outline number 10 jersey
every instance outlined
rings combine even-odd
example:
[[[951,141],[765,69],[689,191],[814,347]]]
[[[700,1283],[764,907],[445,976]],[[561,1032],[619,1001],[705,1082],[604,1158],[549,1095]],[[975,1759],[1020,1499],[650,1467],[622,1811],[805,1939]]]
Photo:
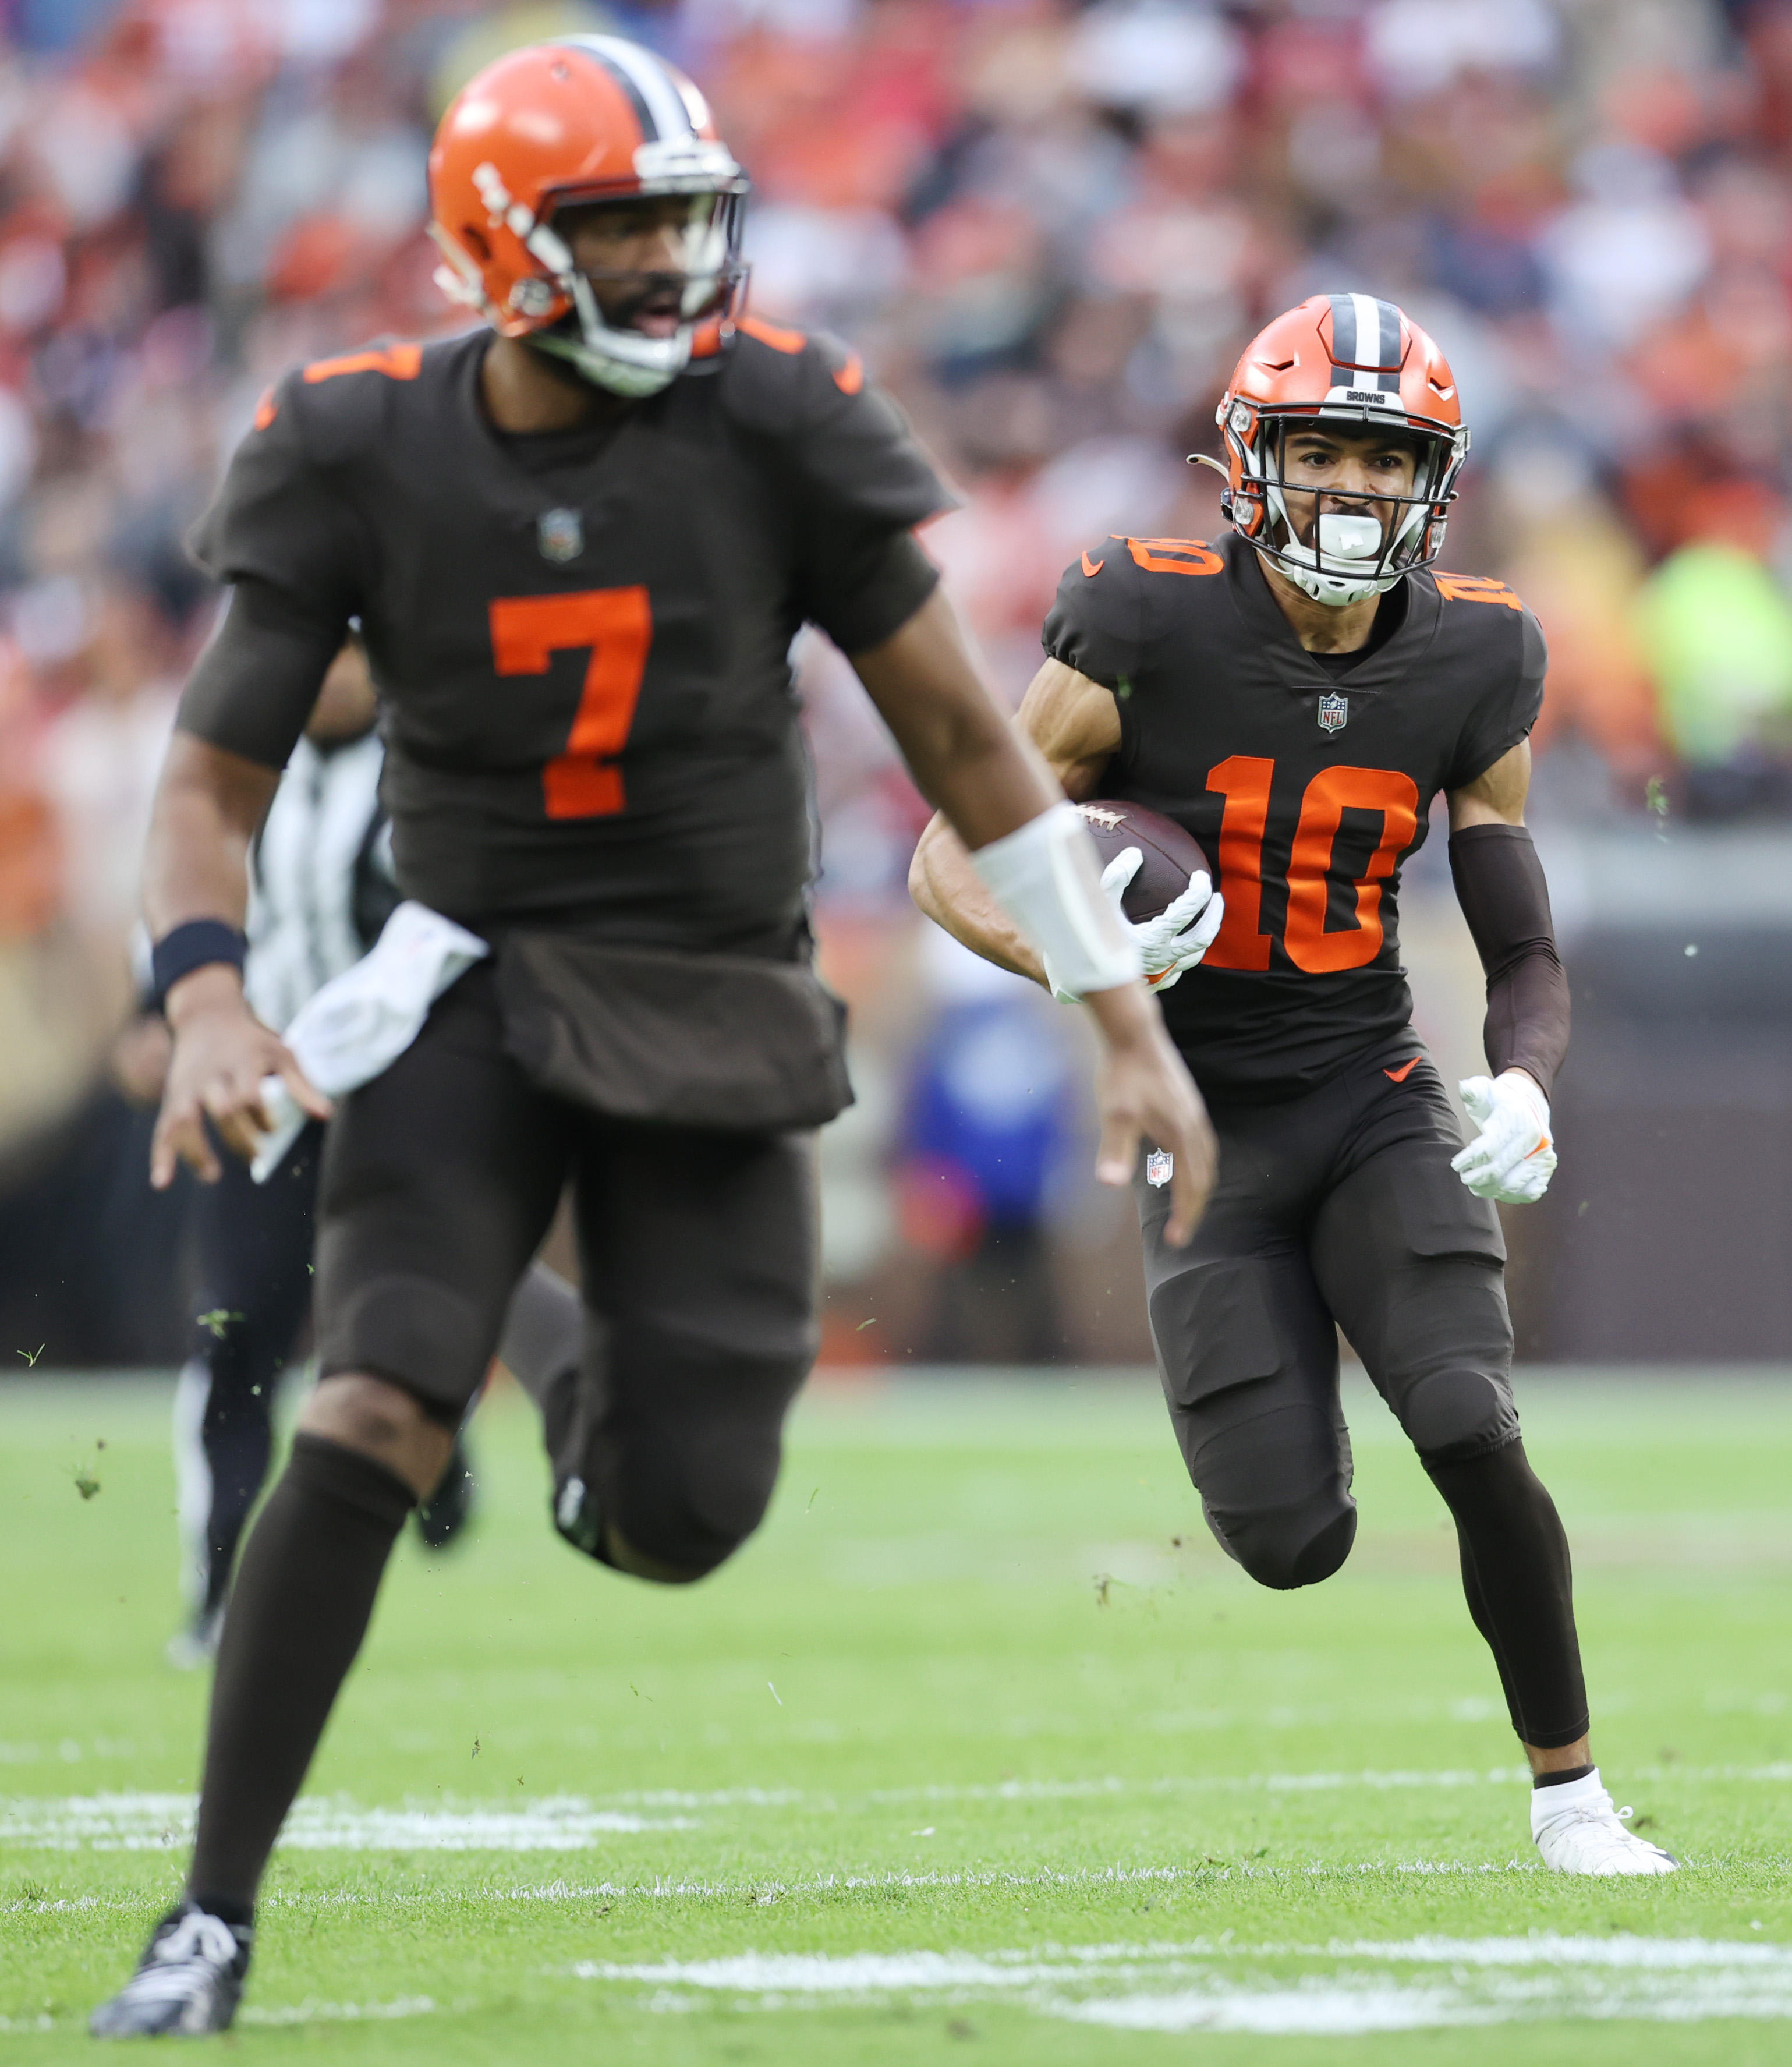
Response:
[[[1422,572],[1408,575],[1380,603],[1385,636],[1339,673],[1303,648],[1268,588],[1255,550],[1233,534],[1215,548],[1195,540],[1109,538],[1065,573],[1044,633],[1048,654],[1113,691],[1122,741],[1099,785],[1103,794],[1145,805],[1182,822],[1217,860],[1226,908],[1223,926],[1202,963],[1162,996],[1166,1024],[1205,1092],[1220,1099],[1281,1099],[1324,1084],[1368,1048],[1399,1038],[1412,1009],[1397,944],[1397,898],[1401,864],[1422,844],[1434,795],[1469,785],[1530,732],[1540,706],[1547,656],[1540,628],[1515,595],[1496,580]]]

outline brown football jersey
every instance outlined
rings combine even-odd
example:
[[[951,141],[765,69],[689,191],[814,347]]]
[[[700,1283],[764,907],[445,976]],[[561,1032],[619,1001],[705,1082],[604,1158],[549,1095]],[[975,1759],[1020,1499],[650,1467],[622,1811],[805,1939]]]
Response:
[[[358,619],[380,694],[397,877],[403,893],[479,928],[527,920],[646,944],[783,953],[801,932],[811,849],[806,764],[787,654],[800,624],[812,619],[853,651],[893,632],[934,578],[922,563],[890,623],[866,616],[865,575],[898,535],[951,503],[895,406],[865,381],[857,359],[831,342],[748,322],[726,352],[598,429],[508,437],[490,425],[478,396],[487,331],[430,344],[388,344],[304,367],[270,392],[193,542],[196,558],[221,580],[269,583],[304,621],[343,632]],[[305,713],[209,709],[196,691],[182,707],[183,727],[252,757],[282,762]]]
[[[1114,692],[1122,742],[1099,783],[1103,794],[1142,803],[1178,821],[1218,860],[1225,921],[1203,961],[1161,996],[1167,1025],[1204,1090],[1220,1098],[1289,1097],[1325,1081],[1370,1046],[1399,1036],[1412,1011],[1397,936],[1401,866],[1424,841],[1433,796],[1469,785],[1530,732],[1540,709],[1547,656],[1539,627],[1514,594],[1497,580],[1425,571],[1409,575],[1381,602],[1376,643],[1360,656],[1320,657],[1305,652],[1269,591],[1255,550],[1233,534],[1219,542],[1110,537],[1065,572],[1044,632],[1047,652]]]

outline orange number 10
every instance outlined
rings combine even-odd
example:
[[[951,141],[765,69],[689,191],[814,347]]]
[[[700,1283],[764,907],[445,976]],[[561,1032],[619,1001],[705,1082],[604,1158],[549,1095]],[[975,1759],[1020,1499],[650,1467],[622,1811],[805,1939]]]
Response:
[[[1283,943],[1295,967],[1308,973],[1334,973],[1366,966],[1380,952],[1384,941],[1380,887],[1416,831],[1418,792],[1411,778],[1401,772],[1335,765],[1315,776],[1304,794],[1287,874],[1288,899]],[[1346,808],[1382,814],[1382,831],[1364,875],[1354,886],[1354,925],[1332,931],[1326,930],[1333,847]]]
[[[489,608],[496,672],[501,676],[545,673],[554,651],[588,648],[590,655],[581,698],[564,751],[545,763],[541,772],[545,810],[549,818],[569,819],[618,814],[626,804],[622,774],[614,763],[627,743],[652,638],[651,607],[645,586],[552,595],[493,599]]]
[[[1271,940],[1259,931],[1261,904],[1263,852],[1275,761],[1267,757],[1233,756],[1210,770],[1207,787],[1225,795],[1218,858],[1225,906],[1221,929],[1205,958],[1208,967],[1255,971],[1268,969]]]
[[[1304,791],[1286,879],[1287,896],[1283,940],[1289,960],[1304,973],[1335,973],[1362,967],[1374,960],[1383,948],[1382,887],[1416,833],[1419,793],[1410,776],[1398,772],[1333,765],[1315,777]],[[1268,758],[1233,755],[1210,770],[1206,788],[1224,796],[1218,859],[1225,905],[1223,923],[1204,960],[1209,968],[1264,972],[1270,967],[1271,936],[1259,931],[1263,891],[1263,847],[1275,762]],[[1347,809],[1382,814],[1382,831],[1365,873],[1354,885],[1353,925],[1327,930],[1334,844]]]

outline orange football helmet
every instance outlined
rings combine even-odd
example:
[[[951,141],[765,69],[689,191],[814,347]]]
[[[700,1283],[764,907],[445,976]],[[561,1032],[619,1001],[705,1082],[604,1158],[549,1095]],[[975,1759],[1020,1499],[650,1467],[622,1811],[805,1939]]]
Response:
[[[441,118],[429,160],[432,236],[448,261],[435,277],[449,297],[480,311],[504,336],[525,337],[572,361],[586,377],[618,394],[640,397],[665,388],[689,363],[697,325],[731,314],[746,275],[739,258],[741,209],[749,183],[718,135],[704,98],[688,79],[649,50],[620,38],[588,35],[537,44],[499,58],[463,87]],[[691,196],[691,220],[683,232],[680,326],[670,338],[656,338],[606,323],[590,278],[576,268],[568,243],[552,227],[556,213],[568,206],[663,196]]]
[[[1435,343],[1394,304],[1360,294],[1316,294],[1269,324],[1244,351],[1215,414],[1228,455],[1222,507],[1235,529],[1315,599],[1340,606],[1389,590],[1406,571],[1433,563],[1443,546],[1447,513],[1470,444],[1450,368]],[[1290,518],[1283,453],[1289,428],[1319,421],[1359,429],[1398,429],[1417,446],[1413,493],[1348,498],[1397,506],[1390,525],[1367,513],[1325,512],[1317,517],[1311,544],[1299,538]]]

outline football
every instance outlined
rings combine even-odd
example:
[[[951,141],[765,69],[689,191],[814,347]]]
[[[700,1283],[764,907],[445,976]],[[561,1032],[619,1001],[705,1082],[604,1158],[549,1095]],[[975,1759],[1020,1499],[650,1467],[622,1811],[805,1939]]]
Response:
[[[1104,868],[1119,854],[1134,846],[1142,851],[1144,860],[1123,895],[1123,908],[1129,920],[1139,924],[1155,917],[1185,891],[1192,874],[1205,870],[1217,885],[1218,871],[1199,843],[1178,823],[1136,802],[1094,798],[1077,806],[1093,838]]]

